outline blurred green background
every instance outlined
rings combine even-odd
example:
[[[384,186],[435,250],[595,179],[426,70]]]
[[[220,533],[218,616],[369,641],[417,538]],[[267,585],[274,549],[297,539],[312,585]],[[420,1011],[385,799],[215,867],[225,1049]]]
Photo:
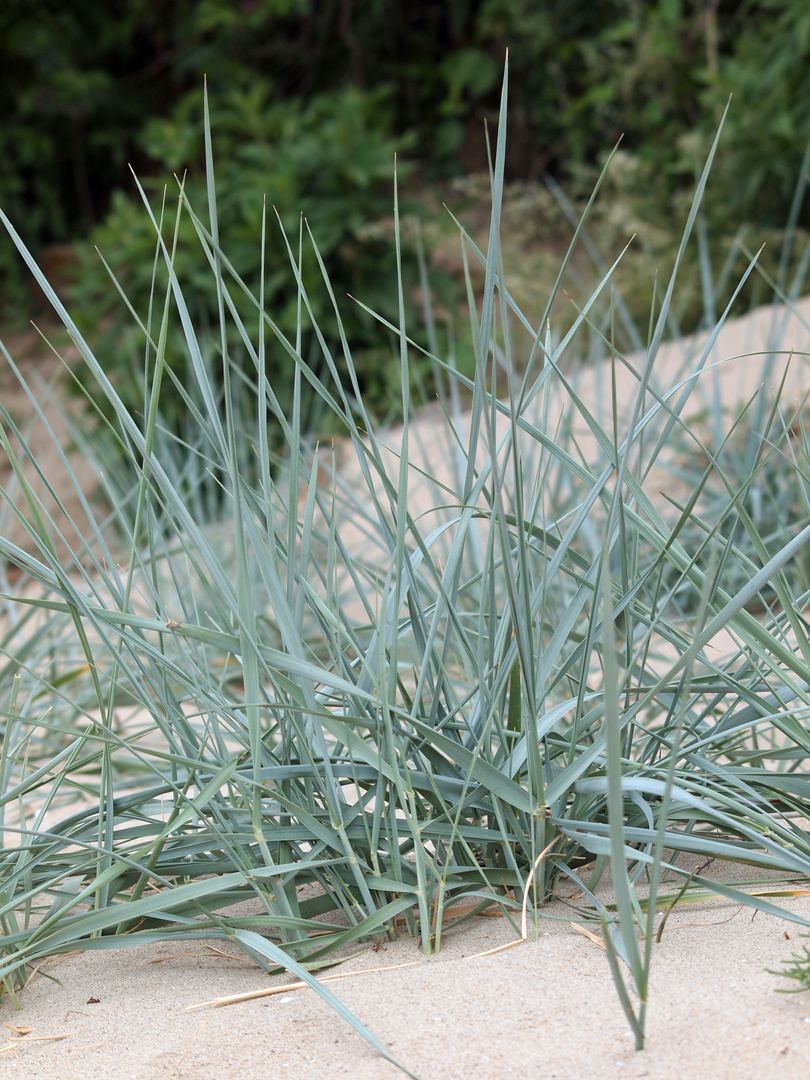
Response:
[[[785,225],[810,129],[810,6],[806,0],[446,0],[4,0],[0,6],[0,203],[50,275],[69,292],[85,328],[110,328],[123,310],[93,249],[98,244],[139,314],[146,317],[155,237],[127,165],[131,163],[157,216],[168,183],[167,223],[174,222],[174,176],[188,170],[187,192],[202,214],[205,203],[202,127],[202,77],[208,79],[223,246],[251,289],[258,286],[262,200],[265,194],[297,246],[299,212],[305,213],[340,299],[350,292],[386,316],[395,315],[391,213],[393,158],[398,151],[400,188],[409,223],[438,217],[458,178],[487,170],[484,122],[496,123],[504,54],[510,49],[510,95],[507,176],[522,199],[510,227],[516,246],[557,238],[563,216],[542,183],[550,176],[576,201],[588,193],[606,153],[624,136],[618,168],[601,221],[607,241],[625,241],[642,217],[651,236],[640,249],[655,260],[667,246],[667,230],[690,192],[730,93],[734,99],[704,211],[716,253],[743,221],[765,230]],[[370,403],[384,398],[392,370],[384,332],[354,304],[344,311]],[[266,285],[268,305],[283,330],[295,330],[296,295],[284,242],[273,218],[268,227]],[[0,318],[14,325],[41,304],[5,235],[0,241]],[[211,317],[211,283],[188,221],[182,230],[177,270],[187,288],[199,284],[199,317]],[[438,299],[452,309],[457,266],[437,256],[430,265]],[[406,276],[417,282],[418,229],[405,229]],[[109,364],[131,370],[131,344],[119,337]],[[329,321],[329,301],[315,297],[315,315]],[[308,285],[320,276],[312,258],[303,272]],[[698,322],[698,306],[682,313],[687,327]],[[427,226],[428,252],[442,245]],[[524,277],[537,281],[539,270],[529,262]],[[418,309],[416,284],[407,294]]]

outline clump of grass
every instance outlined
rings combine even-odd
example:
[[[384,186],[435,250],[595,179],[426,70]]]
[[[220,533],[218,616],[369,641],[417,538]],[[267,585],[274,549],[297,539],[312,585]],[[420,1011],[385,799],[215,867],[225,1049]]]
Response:
[[[486,253],[461,229],[463,258],[484,268],[481,295],[469,284],[469,344],[476,376],[466,379],[430,337],[422,346],[410,337],[400,277],[398,323],[388,325],[400,365],[402,427],[382,433],[363,405],[346,336],[336,358],[312,313],[301,260],[320,262],[316,241],[305,229],[287,242],[300,313],[295,338],[283,335],[260,294],[251,298],[219,246],[213,154],[207,132],[208,208],[192,207],[180,187],[177,216],[191,219],[216,287],[220,320],[213,345],[197,327],[172,270],[174,230],[156,227],[155,259],[168,269],[169,287],[143,326],[147,391],[140,421],[128,414],[105,371],[7,221],[2,221],[57,312],[116,420],[105,429],[138,474],[134,490],[115,493],[112,520],[100,522],[63,558],[65,516],[39,492],[46,482],[7,413],[0,434],[21,491],[31,554],[0,537],[0,552],[30,580],[5,615],[0,684],[5,730],[0,766],[0,981],[12,997],[40,958],[78,948],[113,948],[176,938],[231,939],[266,970],[287,969],[306,981],[389,1058],[388,1050],[312,974],[354,943],[407,930],[431,953],[456,923],[454,905],[541,910],[563,873],[581,885],[600,921],[620,999],[642,1047],[660,876],[665,870],[710,887],[678,864],[684,853],[746,862],[772,872],[810,873],[810,842],[794,815],[808,812],[810,784],[797,769],[809,750],[810,642],[789,567],[810,535],[810,527],[773,541],[729,593],[713,560],[700,564],[684,546],[698,490],[672,515],[645,491],[645,479],[673,434],[714,339],[684,380],[664,385],[654,371],[677,281],[678,262],[657,309],[627,418],[615,406],[603,423],[576,389],[569,362],[582,332],[620,362],[598,303],[610,292],[610,269],[561,340],[522,313],[508,291],[499,240],[506,130],[505,82],[492,177],[492,220]],[[184,442],[163,435],[160,410],[170,318],[183,326],[191,378],[180,384],[197,427]],[[343,433],[341,470],[308,450],[299,409],[306,380]],[[430,360],[439,393],[428,450],[413,415],[410,362],[417,354]],[[286,354],[294,406],[285,411],[266,373],[269,342]],[[581,873],[612,859],[616,908],[603,905]],[[219,523],[211,526],[196,495],[214,476]],[[781,910],[728,884],[711,882],[710,889],[770,912]],[[320,344],[321,378],[301,354],[305,327]],[[284,468],[271,467],[270,422],[283,434]],[[761,622],[748,608],[769,587],[779,595]],[[685,225],[679,259],[694,226],[711,158]],[[738,649],[722,661],[709,646],[724,630]],[[672,602],[686,584],[698,598],[689,612]],[[324,272],[322,284],[341,329],[341,307]],[[254,319],[242,320],[237,292],[253,304]],[[234,903],[253,899],[255,914],[232,913]],[[570,250],[546,305],[555,302]]]
[[[810,991],[810,948],[806,945],[802,945],[802,954],[794,954],[790,960],[784,961],[780,969],[768,969],[770,973],[793,981],[796,985],[785,987],[778,987],[776,992],[785,993],[798,993]]]

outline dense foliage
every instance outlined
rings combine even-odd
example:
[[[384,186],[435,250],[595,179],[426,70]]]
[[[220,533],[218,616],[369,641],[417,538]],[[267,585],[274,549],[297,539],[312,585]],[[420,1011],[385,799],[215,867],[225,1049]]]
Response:
[[[538,175],[549,168],[559,175],[573,161],[594,160],[624,132],[626,145],[671,177],[691,166],[682,138],[689,131],[711,132],[730,91],[738,98],[730,121],[736,168],[728,198],[751,207],[759,191],[787,199],[808,133],[805,111],[810,47],[810,12],[801,0],[599,0],[586,4],[555,0],[454,0],[441,4],[424,0],[243,0],[175,0],[157,5],[141,0],[107,0],[103,3],[7,0],[0,9],[0,198],[36,241],[72,238],[106,215],[112,190],[126,181],[125,166],[132,159],[140,172],[165,165],[143,129],[156,116],[171,117],[206,74],[220,93],[261,79],[277,101],[310,100],[352,85],[363,93],[387,86],[395,130],[417,130],[419,159],[433,172],[483,164],[479,121],[494,118],[504,50],[511,48],[513,117],[507,173]]]
[[[294,338],[298,315],[298,284],[289,274],[288,243],[298,251],[300,231],[303,235],[302,279],[314,296],[315,313],[331,340],[339,335],[328,295],[315,287],[320,279],[319,255],[339,284],[342,322],[365,355],[360,384],[370,405],[382,406],[387,394],[386,372],[393,359],[378,324],[345,296],[349,292],[391,319],[397,314],[388,288],[396,273],[391,215],[391,184],[394,154],[408,139],[395,142],[387,129],[384,91],[363,94],[350,86],[331,95],[320,94],[305,104],[299,100],[273,101],[269,82],[257,79],[252,85],[209,94],[209,110],[214,131],[214,181],[218,194],[218,231],[228,258],[250,292],[233,289],[233,299],[243,319],[254,324],[260,288],[275,323]],[[121,303],[96,252],[88,244],[80,250],[81,272],[72,290],[83,330],[107,325],[106,342],[122,396],[135,409],[143,403],[143,386],[140,374],[144,334],[120,326]],[[144,204],[117,191],[105,221],[93,231],[93,239],[145,323],[153,287],[155,229]],[[170,117],[152,121],[145,126],[141,142],[170,178],[184,176],[183,193],[194,206],[206,205],[208,179],[205,169],[193,167],[204,157],[202,126],[203,94],[196,88],[181,99]],[[163,215],[165,243],[174,249],[173,270],[191,297],[192,307],[212,322],[217,308],[216,288],[189,214],[182,212],[176,224],[177,182],[166,192],[160,179],[142,182],[156,219]],[[278,348],[268,362],[280,402],[289,407],[291,382],[284,378],[285,354]],[[177,366],[184,353],[176,332],[170,336],[170,361]],[[158,261],[157,286],[165,291],[166,268]],[[407,165],[399,165],[399,176],[407,175]],[[163,418],[176,427],[177,415]],[[267,243],[261,244],[263,217]],[[178,398],[177,412],[185,412]]]
[[[646,221],[668,222],[704,157],[730,92],[735,98],[714,171],[714,191],[703,206],[717,237],[751,216],[764,226],[784,225],[810,128],[803,106],[810,88],[810,11],[802,0],[593,0],[448,0],[169,0],[158,5],[144,1],[6,0],[0,12],[0,202],[33,250],[86,237],[80,288],[73,298],[88,333],[123,312],[92,247],[98,244],[141,318],[146,319],[154,235],[126,165],[131,162],[157,215],[168,183],[167,237],[173,221],[174,179],[187,170],[186,189],[197,206],[205,184],[201,127],[203,75],[208,77],[223,246],[252,292],[258,290],[262,250],[256,245],[265,194],[297,244],[298,213],[306,214],[358,351],[357,365],[367,403],[386,399],[393,363],[386,332],[344,299],[348,292],[391,318],[382,283],[392,269],[391,188],[394,150],[400,152],[400,181],[411,163],[420,179],[435,182],[488,167],[482,122],[496,126],[500,75],[507,46],[513,75],[506,178],[557,177],[569,191],[589,191],[605,152],[622,136],[625,171],[644,194]],[[297,287],[282,270],[287,258],[284,243],[270,212],[265,275],[266,297],[282,330],[296,326]],[[195,304],[213,321],[211,282],[201,274],[190,221],[180,227],[176,268]],[[4,240],[0,250],[0,307],[6,317],[26,314],[33,298],[23,289],[13,248]],[[117,338],[108,363],[130,379],[142,347]],[[404,260],[407,303],[417,296],[415,259]],[[320,271],[313,257],[303,270],[310,285]],[[316,313],[328,332],[337,332],[324,307]],[[138,402],[142,392],[136,381],[124,396]]]

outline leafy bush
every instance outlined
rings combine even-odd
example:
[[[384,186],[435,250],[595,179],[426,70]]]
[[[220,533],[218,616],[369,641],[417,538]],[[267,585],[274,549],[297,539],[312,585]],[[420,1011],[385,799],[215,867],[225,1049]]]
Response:
[[[300,216],[304,217],[305,255],[301,270],[303,287],[312,295],[313,316],[331,342],[338,339],[330,298],[313,287],[320,277],[318,258],[323,260],[337,293],[344,327],[355,345],[359,385],[369,409],[391,401],[389,348],[377,322],[344,296],[348,292],[390,319],[397,317],[387,284],[395,270],[390,216],[391,186],[395,154],[409,146],[409,138],[392,139],[386,119],[386,94],[364,94],[352,88],[310,102],[274,101],[271,85],[258,79],[249,88],[213,91],[208,100],[215,147],[219,239],[228,252],[229,264],[248,289],[232,294],[238,316],[252,326],[258,318],[256,303],[261,280],[265,303],[281,332],[294,337],[299,320],[299,287],[289,272],[288,241],[298,249]],[[196,319],[213,324],[217,321],[218,288],[199,243],[196,221],[185,212],[175,227],[173,196],[163,205],[161,181],[147,179],[142,186],[152,205],[151,218],[137,202],[117,193],[110,216],[90,237],[103,256],[103,264],[89,245],[82,252],[80,278],[71,291],[81,327],[99,344],[98,326],[108,326],[99,346],[106,356],[105,369],[122,400],[134,410],[144,401],[143,334],[137,327],[120,325],[121,300],[110,287],[108,269],[145,326],[152,296],[164,294],[169,276],[162,258],[155,264],[155,221],[161,221],[165,243],[172,249],[172,270]],[[202,95],[197,91],[184,97],[169,118],[147,124],[141,142],[148,155],[181,180],[187,204],[201,208],[207,201]],[[267,370],[281,407],[286,411],[292,404],[292,383],[281,374],[288,357],[281,348],[270,345]],[[185,428],[187,406],[181,393],[167,385],[161,400],[161,420],[175,433]],[[175,318],[169,329],[169,365],[182,377],[186,364],[182,329]],[[399,158],[398,174],[406,177],[410,168]],[[255,243],[262,236],[265,211],[268,218],[264,245]],[[310,349],[309,335],[300,348]],[[308,232],[318,247],[315,256]]]
[[[592,163],[618,138],[646,171],[649,197],[658,201],[656,220],[666,224],[672,199],[690,188],[712,144],[716,127],[731,94],[735,102],[715,168],[715,186],[703,208],[714,229],[731,221],[735,229],[744,219],[760,226],[783,226],[810,129],[805,106],[809,88],[810,18],[805,0],[748,0],[744,3],[696,0],[618,0],[574,6],[562,0],[537,5],[531,0],[487,0],[476,19],[477,41],[509,45],[512,70],[520,72],[518,91],[523,143],[535,161],[522,160],[522,174],[550,169],[558,177],[570,175],[571,168]]]
[[[0,9],[0,202],[25,223],[26,236],[37,243],[76,237],[104,216],[125,164],[136,153],[139,174],[150,164],[137,147],[143,127],[154,115],[168,116],[207,72],[213,87],[272,79],[278,100],[302,102],[354,86],[367,91],[393,87],[396,128],[418,132],[418,156],[428,170],[445,174],[487,165],[479,134],[482,120],[497,118],[498,74],[505,49],[511,47],[514,112],[509,168],[517,175],[540,177],[547,169],[563,180],[573,164],[592,162],[624,132],[627,147],[652,169],[664,208],[673,192],[693,183],[693,154],[681,144],[683,136],[698,131],[707,148],[729,92],[741,103],[739,122],[732,117],[733,137],[720,159],[725,199],[735,217],[751,217],[781,226],[808,131],[805,114],[810,33],[804,0],[654,0],[605,0],[572,6],[568,0],[484,0],[438,4],[425,0],[355,0],[351,5],[300,0],[257,0],[236,6],[229,0],[176,0],[160,6],[140,0],[109,0],[102,4],[76,0],[7,0]]]

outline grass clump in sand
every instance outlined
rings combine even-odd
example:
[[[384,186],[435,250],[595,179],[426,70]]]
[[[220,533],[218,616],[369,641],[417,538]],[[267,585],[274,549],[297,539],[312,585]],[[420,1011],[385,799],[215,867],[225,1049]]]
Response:
[[[563,873],[580,884],[590,908],[579,916],[600,921],[615,982],[639,1047],[643,1042],[659,883],[664,872],[708,888],[687,857],[742,860],[772,873],[810,874],[810,844],[795,815],[807,814],[810,784],[799,770],[810,748],[810,638],[802,612],[810,593],[798,556],[810,533],[788,521],[764,544],[746,507],[747,481],[726,487],[726,513],[737,515],[748,542],[698,517],[695,504],[718,464],[712,447],[695,485],[662,504],[647,481],[675,434],[697,440],[682,417],[723,319],[682,374],[656,371],[680,262],[654,310],[628,413],[607,393],[601,412],[588,406],[572,361],[580,334],[598,340],[616,368],[630,363],[612,347],[609,269],[563,339],[521,313],[507,290],[499,243],[506,114],[505,86],[492,175],[492,225],[485,253],[461,230],[464,259],[484,267],[481,295],[469,283],[469,341],[477,366],[470,380],[436,344],[428,302],[426,342],[411,339],[399,280],[399,323],[389,328],[401,371],[401,428],[378,431],[357,390],[349,340],[334,357],[301,282],[301,260],[320,260],[306,228],[287,245],[301,313],[294,339],[280,333],[260,291],[249,324],[232,297],[244,289],[218,243],[213,154],[208,133],[208,207],[191,207],[180,188],[177,214],[191,218],[217,291],[220,321],[213,336],[195,325],[191,303],[171,276],[175,225],[156,221],[155,259],[169,268],[170,286],[144,319],[144,410],[139,419],[126,412],[106,371],[3,217],[4,223],[60,317],[116,420],[103,430],[139,475],[136,488],[122,493],[109,476],[114,514],[78,537],[7,412],[0,435],[23,499],[3,493],[28,530],[26,549],[0,538],[0,553],[25,573],[26,588],[5,604],[0,675],[5,734],[0,762],[0,980],[12,996],[41,958],[81,947],[112,948],[179,938],[231,939],[266,970],[288,970],[310,983],[387,1057],[390,1052],[312,975],[355,943],[408,931],[431,953],[460,918],[497,902],[516,925],[523,904],[539,914]],[[163,430],[160,409],[172,319],[182,326],[190,378],[176,383],[196,424],[183,442]],[[305,386],[315,393],[342,433],[340,470],[308,443],[300,418]],[[427,436],[414,416],[409,363],[417,353],[430,359],[438,394]],[[270,348],[286,356],[294,406],[285,413],[266,374]],[[616,903],[607,908],[593,891],[604,862],[611,859]],[[780,909],[731,885],[711,882],[710,889],[770,912]],[[699,183],[678,256],[690,240],[711,160]],[[281,431],[286,453],[272,462],[268,425]],[[339,337],[342,306],[322,276]],[[714,644],[723,633],[732,646],[721,660]],[[254,914],[233,913],[233,904],[250,899]],[[216,505],[220,521],[210,524],[202,506]],[[311,338],[323,376],[308,362]]]

